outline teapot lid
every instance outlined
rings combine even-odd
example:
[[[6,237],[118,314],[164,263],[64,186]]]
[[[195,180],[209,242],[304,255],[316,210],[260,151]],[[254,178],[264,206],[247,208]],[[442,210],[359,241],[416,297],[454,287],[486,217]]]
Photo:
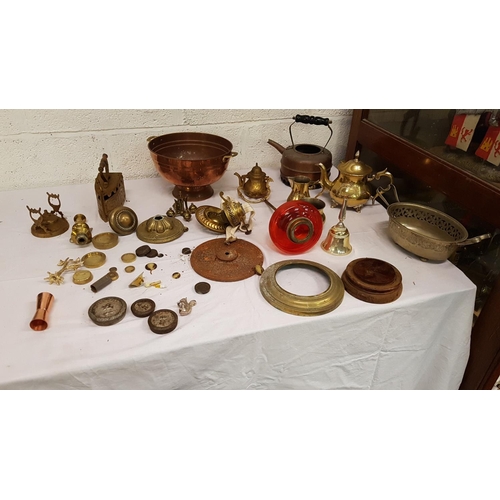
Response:
[[[346,161],[341,163],[337,168],[341,172],[349,175],[366,176],[372,173],[373,169],[365,163],[359,160],[359,153],[361,152],[357,151],[353,160]]]

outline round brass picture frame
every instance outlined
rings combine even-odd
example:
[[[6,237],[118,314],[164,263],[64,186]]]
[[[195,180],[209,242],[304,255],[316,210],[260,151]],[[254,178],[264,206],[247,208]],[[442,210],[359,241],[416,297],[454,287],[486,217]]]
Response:
[[[271,305],[280,310],[287,313],[300,316],[313,316],[325,314],[330,312],[337,308],[342,302],[344,297],[344,285],[340,277],[333,271],[327,267],[311,261],[296,259],[291,259],[276,263],[268,267],[261,276],[259,286],[262,295]],[[278,284],[276,278],[277,273],[288,267],[301,267],[310,268],[324,274],[329,279],[329,285],[325,291],[317,295],[303,296],[297,295],[287,291]]]

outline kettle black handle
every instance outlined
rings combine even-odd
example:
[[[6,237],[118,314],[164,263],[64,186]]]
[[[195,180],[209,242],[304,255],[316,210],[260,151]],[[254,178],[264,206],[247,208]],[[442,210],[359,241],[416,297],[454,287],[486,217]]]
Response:
[[[327,126],[333,122],[328,118],[325,118],[307,115],[296,115],[294,118],[295,122],[299,123],[310,124],[319,125],[323,125]]]
[[[324,150],[328,144],[333,134],[333,131],[329,125],[333,122],[327,118],[318,117],[307,115],[296,115],[293,119],[295,120],[290,124],[289,131],[290,136],[292,144],[292,147],[295,147],[291,128],[295,123],[299,123],[319,125],[324,125],[328,127],[330,131],[330,135],[323,149]]]

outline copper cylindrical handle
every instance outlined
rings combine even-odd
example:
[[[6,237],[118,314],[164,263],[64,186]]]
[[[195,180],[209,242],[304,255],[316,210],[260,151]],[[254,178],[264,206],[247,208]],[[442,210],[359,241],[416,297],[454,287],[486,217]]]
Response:
[[[37,306],[36,312],[33,318],[30,323],[30,328],[36,331],[41,331],[45,330],[48,326],[47,319],[49,311],[54,301],[54,297],[51,293],[47,292],[40,292],[37,297]]]

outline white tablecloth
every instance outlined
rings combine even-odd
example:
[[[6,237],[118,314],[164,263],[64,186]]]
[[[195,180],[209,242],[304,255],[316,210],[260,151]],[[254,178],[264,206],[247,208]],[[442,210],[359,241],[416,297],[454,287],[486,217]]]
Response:
[[[94,247],[80,247],[69,242],[70,230],[55,238],[36,238],[30,233],[31,221],[26,206],[48,208],[46,191],[60,194],[61,208],[72,228],[74,214],[84,213],[95,235],[111,228],[99,218],[93,184],[11,191],[0,193],[0,295],[2,315],[0,341],[0,388],[34,389],[456,389],[460,384],[468,358],[475,285],[450,262],[437,263],[423,262],[395,245],[389,237],[386,211],[379,204],[365,206],[361,212],[348,211],[346,222],[354,251],[347,257],[333,257],[322,250],[318,243],[311,251],[296,255],[281,254],[272,244],[267,227],[272,211],[266,204],[255,204],[255,226],[251,235],[237,234],[258,246],[264,254],[264,267],[289,258],[310,260],[328,266],[340,276],[349,262],[360,257],[380,258],[396,266],[403,275],[403,293],[397,301],[381,305],[365,303],[346,293],[341,306],[326,315],[312,317],[292,316],[271,306],[260,294],[258,276],[232,283],[210,281],[213,289],[206,295],[195,294],[194,284],[206,280],[195,273],[181,250],[220,236],[202,227],[195,219],[186,224],[190,229],[175,241],[153,246],[166,255],[155,260],[159,268],[151,275],[145,271],[146,281],[161,280],[165,288],[129,288],[129,284],[144,268],[149,259],[136,259],[134,274],[126,274],[120,256],[144,244],[134,235],[120,237],[118,246],[106,251],[107,261],[104,267],[92,270],[96,280],[116,265],[120,278],[96,294],[87,286],[73,284],[69,273],[60,287],[43,281],[48,272],[55,272],[60,259],[81,257]],[[90,321],[87,310],[94,301],[105,296],[120,296],[130,306],[137,298],[148,297],[156,301],[156,307],[177,310],[177,302],[184,297],[198,302],[189,316],[179,316],[179,326],[169,335],[152,334],[145,319],[134,317],[129,309],[121,323],[101,328]],[[158,178],[125,181],[127,205],[135,211],[140,223],[155,214],[164,214],[173,205],[172,185]],[[55,297],[47,331],[33,332],[28,325],[34,313],[37,293],[49,290]],[[319,293],[323,285],[310,273],[298,270],[282,273],[292,292]],[[213,186],[216,194],[212,198],[195,204],[220,206],[219,190],[237,200],[237,179],[230,170]],[[263,169],[274,179],[270,201],[277,207],[285,201],[291,189],[280,181],[278,169]],[[330,208],[328,195],[324,193],[326,219],[321,242],[338,217],[338,210]],[[181,272],[180,279],[172,279],[173,272]]]

